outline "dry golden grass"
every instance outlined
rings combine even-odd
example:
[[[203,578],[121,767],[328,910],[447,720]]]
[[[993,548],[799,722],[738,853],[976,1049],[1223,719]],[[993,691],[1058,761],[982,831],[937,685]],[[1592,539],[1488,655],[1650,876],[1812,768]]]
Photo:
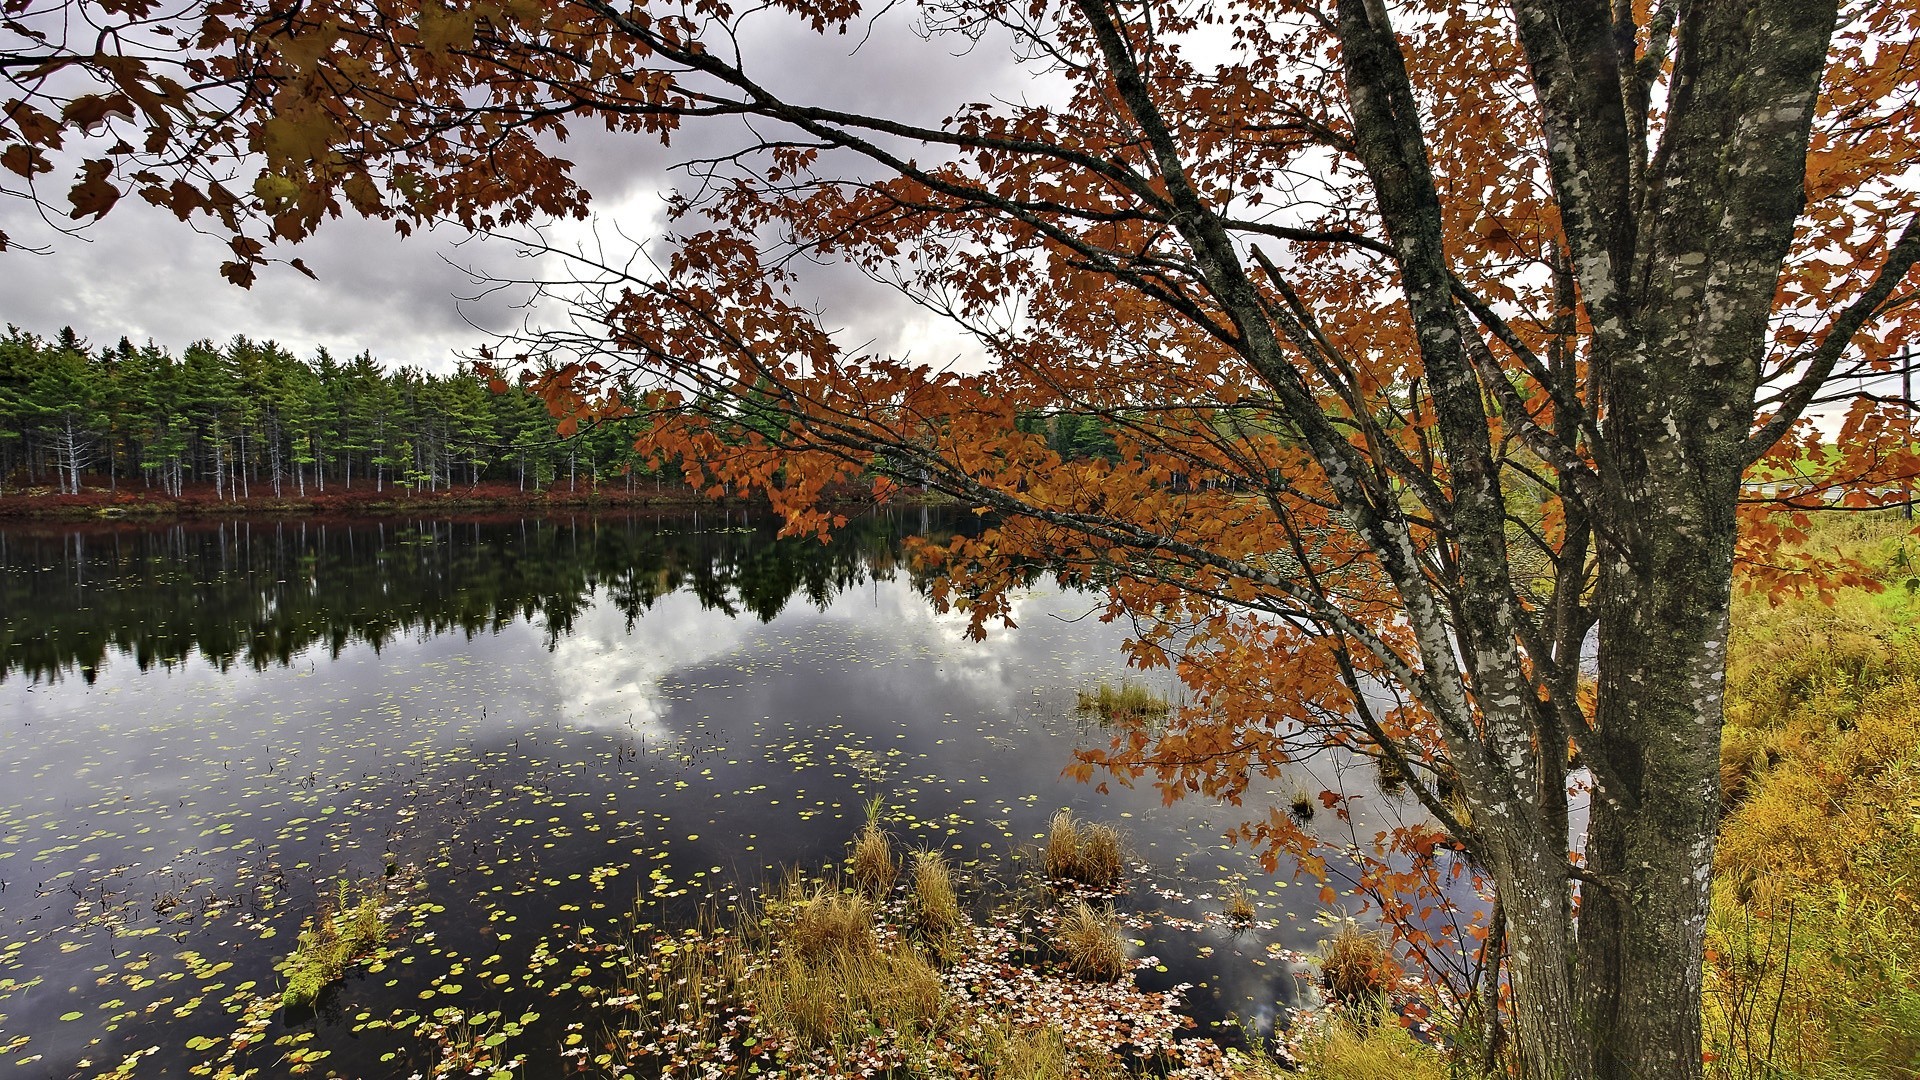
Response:
[[[1303,784],[1296,784],[1292,790],[1286,810],[1296,823],[1304,826],[1312,821],[1317,809],[1315,795]]]
[[[746,980],[746,1000],[752,1001],[758,1014],[775,1029],[789,1031],[805,1045],[814,1048],[850,1046],[875,1028],[900,1034],[926,1030],[940,1015],[944,991],[937,971],[916,951],[903,945],[889,950],[846,951],[837,949],[810,958],[797,952],[784,953],[756,969]]]
[[[776,927],[776,937],[785,947],[785,951],[803,960],[814,960],[835,954],[866,955],[879,951],[873,923],[873,908],[865,898],[856,894],[833,892],[819,886],[808,897],[786,905],[783,918]]]
[[[1055,1026],[1025,1027],[1002,1022],[986,1026],[980,1032],[974,1057],[992,1071],[988,1074],[996,1080],[1066,1080],[1073,1075],[1072,1058],[1063,1033]]]
[[[1374,1013],[1352,1016],[1345,1014],[1332,1018],[1325,1028],[1300,1048],[1307,1074],[1327,1080],[1447,1080],[1448,1068],[1440,1052],[1419,1042],[1402,1026],[1397,1015],[1384,1009]]]
[[[1093,888],[1108,889],[1117,885],[1124,870],[1124,856],[1118,831],[1109,825],[1083,823],[1076,820],[1069,810],[1062,809],[1050,821],[1043,863],[1047,876],[1070,880]]]
[[[1057,933],[1057,944],[1068,968],[1083,977],[1100,981],[1113,981],[1125,974],[1128,969],[1125,946],[1121,936],[1118,920],[1109,912],[1098,912],[1083,901],[1076,901],[1061,923]]]
[[[1235,885],[1227,890],[1223,899],[1223,914],[1229,923],[1239,926],[1244,926],[1252,923],[1256,915],[1256,910],[1250,895],[1244,887]]]
[[[859,893],[789,882],[782,897],[769,904],[770,956],[752,968],[741,982],[742,996],[775,1029],[787,1031],[809,1048],[848,1048],[875,1028],[907,1034],[925,1029],[940,1012],[943,990],[937,972],[918,952],[904,944],[882,949],[875,929],[876,912],[871,902]]]
[[[1365,931],[1351,923],[1342,926],[1336,935],[1322,946],[1320,960],[1323,982],[1335,999],[1348,1003],[1383,999],[1388,990],[1400,979],[1402,972],[1387,941],[1379,935]]]
[[[936,937],[952,933],[963,925],[964,919],[952,881],[950,869],[941,853],[934,851],[921,851],[914,856],[912,876],[915,920],[921,932]]]
[[[876,898],[885,894],[892,884],[898,870],[889,837],[870,820],[856,838],[848,871],[856,886],[869,897]]]

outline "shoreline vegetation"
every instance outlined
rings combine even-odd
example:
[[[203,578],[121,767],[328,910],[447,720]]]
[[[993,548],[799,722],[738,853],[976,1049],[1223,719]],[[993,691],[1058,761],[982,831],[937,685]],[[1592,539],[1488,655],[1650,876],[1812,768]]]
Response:
[[[78,521],[309,516],[375,517],[475,513],[511,510],[532,512],[625,510],[766,509],[765,500],[733,496],[713,497],[683,485],[645,483],[631,491],[616,483],[570,489],[564,484],[544,490],[518,490],[512,483],[489,483],[429,491],[399,488],[338,490],[294,496],[216,494],[211,484],[185,485],[179,494],[122,486],[116,491],[101,478],[87,477],[77,493],[65,493],[51,486],[22,487],[10,485],[0,499],[0,520]],[[943,506],[952,502],[942,494],[921,489],[893,488],[885,505],[890,507]],[[851,509],[877,506],[871,490],[861,485],[845,485],[829,494],[831,502]]]
[[[779,888],[724,926],[655,929],[633,940],[635,985],[605,1002],[622,1013],[597,1064],[616,1077],[656,1055],[692,1065],[705,1044],[707,1075],[749,1075],[758,1063],[772,1075],[942,1077],[1015,1076],[1037,1080],[1105,1080],[1125,1076],[1434,1080],[1507,1076],[1501,1050],[1454,1016],[1388,939],[1334,919],[1319,955],[1296,958],[1315,967],[1323,1001],[1270,1042],[1237,1049],[1179,1037],[1176,1003],[1157,1005],[1155,1030],[1072,1029],[1074,1015],[1146,1008],[1131,978],[1141,961],[1123,947],[1129,931],[1108,906],[1119,836],[1061,812],[1036,860],[1041,879],[1005,896],[974,895],[957,910],[946,868],[891,850],[883,827],[871,821],[851,843],[845,882],[831,873]],[[1908,1080],[1920,1074],[1920,896],[1911,875],[1920,862],[1920,540],[1892,513],[1814,520],[1794,554],[1815,561],[1851,561],[1865,583],[1817,598],[1738,594],[1730,646],[1723,786],[1727,806],[1716,861],[1707,947],[1704,1064],[1714,1080]],[[1253,920],[1227,890],[1218,916],[1231,927]],[[1082,692],[1088,712],[1125,688]],[[888,988],[864,1007],[853,983]],[[1012,979],[1025,988],[1011,995],[987,989],[991,981]],[[693,1009],[703,1018],[694,1028],[671,1020]],[[1058,1012],[1032,1013],[1033,1001],[1056,1003]]]

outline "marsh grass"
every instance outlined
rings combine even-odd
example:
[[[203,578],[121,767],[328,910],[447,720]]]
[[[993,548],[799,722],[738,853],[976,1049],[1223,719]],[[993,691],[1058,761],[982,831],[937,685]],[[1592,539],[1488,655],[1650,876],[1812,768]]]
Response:
[[[1043,857],[1044,872],[1051,878],[1063,879],[1096,889],[1112,889],[1117,885],[1125,869],[1124,855],[1118,830],[1109,825],[1079,822],[1067,809],[1061,809],[1050,820]]]
[[[890,838],[870,819],[857,836],[849,864],[849,873],[856,887],[869,898],[877,899],[890,890],[898,870]]]
[[[1291,791],[1287,806],[1287,812],[1296,824],[1304,826],[1312,821],[1317,809],[1315,795],[1303,784],[1296,784]]]
[[[810,893],[795,895],[791,891],[780,915],[771,921],[775,942],[787,951],[807,961],[835,954],[864,955],[879,951],[879,942],[875,931],[873,906],[865,897],[857,893],[834,890],[817,883]]]
[[[1249,893],[1243,886],[1233,885],[1226,890],[1223,899],[1223,915],[1230,924],[1239,927],[1251,925],[1257,913]]]
[[[1097,981],[1115,981],[1128,972],[1128,960],[1118,920],[1111,912],[1097,911],[1084,901],[1076,901],[1061,921],[1056,937],[1056,942],[1065,966],[1076,974]]]
[[[799,949],[783,952],[752,970],[744,984],[746,999],[753,1002],[758,1016],[776,1029],[790,1031],[806,1048],[849,1050],[877,1027],[897,1038],[924,1034],[940,1016],[946,995],[938,971],[912,946],[899,942],[890,948],[835,949],[810,956]]]
[[[1330,1080],[1449,1080],[1448,1066],[1440,1052],[1414,1038],[1394,1012],[1383,1007],[1375,1010],[1336,1014],[1294,1047],[1306,1074]]]
[[[951,871],[943,855],[937,851],[928,850],[916,853],[913,859],[912,880],[912,910],[917,929],[927,937],[938,938],[948,936],[963,927],[965,919],[952,879]]]
[[[1203,1067],[1223,1062],[1222,1051],[1208,1040],[1182,1040],[1178,992],[1147,992],[1134,985],[1118,917],[1076,900],[1063,915],[1058,891],[1036,882],[996,897],[977,920],[967,916],[945,856],[930,850],[910,858],[908,888],[877,903],[840,878],[791,876],[753,902],[726,905],[735,915],[722,927],[717,905],[699,927],[676,932],[655,930],[639,910],[622,968],[629,974],[613,994],[588,993],[614,1011],[599,1052],[575,1036],[568,1052],[587,1075],[680,1075],[675,1062],[715,1078],[772,1075],[808,1078],[883,1076],[903,1080],[1110,1080],[1177,1073],[1217,1077]]]
[[[1075,712],[1096,715],[1106,723],[1142,722],[1163,719],[1172,707],[1166,698],[1139,684],[1124,682],[1117,687],[1103,680],[1094,691],[1078,690]]]
[[[1406,770],[1397,762],[1384,752],[1375,757],[1376,785],[1382,795],[1397,798],[1407,793],[1410,778]]]
[[[1344,1003],[1381,1002],[1403,974],[1388,942],[1378,934],[1368,932],[1348,921],[1321,948],[1319,959],[1323,982],[1333,998]]]
[[[1073,1074],[1073,1056],[1061,1031],[1055,1026],[1022,1027],[1006,1023],[995,1023],[983,1027],[976,1038],[974,1058],[980,1063],[991,1065],[993,1080],[1068,1080]]]
[[[354,964],[374,957],[394,932],[381,909],[379,891],[372,885],[359,890],[342,881],[335,896],[323,901],[320,910],[303,925],[293,952],[279,966],[286,980],[281,999],[283,1007],[292,1010],[311,1008],[326,988],[341,979]]]

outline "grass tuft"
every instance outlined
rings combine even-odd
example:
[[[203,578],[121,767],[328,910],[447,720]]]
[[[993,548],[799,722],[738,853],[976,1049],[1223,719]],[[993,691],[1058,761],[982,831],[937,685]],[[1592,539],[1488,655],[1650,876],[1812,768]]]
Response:
[[[1333,938],[1323,944],[1319,960],[1324,984],[1335,999],[1347,1003],[1383,1000],[1386,994],[1401,978],[1402,972],[1387,941],[1378,934],[1368,932],[1351,923],[1345,923]]]
[[[897,867],[889,837],[870,819],[855,840],[849,871],[855,885],[869,898],[877,898],[889,891],[897,872]]]
[[[1092,888],[1109,889],[1117,885],[1124,870],[1124,856],[1118,831],[1110,825],[1083,823],[1075,819],[1070,811],[1063,809],[1054,815],[1050,822],[1043,862],[1045,873],[1050,877],[1069,880]]]
[[[1303,826],[1313,821],[1317,808],[1315,796],[1305,785],[1295,784],[1288,802],[1287,811],[1296,823]]]
[[[1244,887],[1236,885],[1226,891],[1223,903],[1223,914],[1230,924],[1243,927],[1251,924],[1256,916],[1256,910],[1250,895]]]
[[[832,891],[817,885],[810,894],[791,898],[781,906],[780,917],[775,920],[775,935],[789,953],[806,960],[815,960],[837,953],[864,955],[878,951],[879,946],[873,923],[874,910],[870,902],[858,894]]]
[[[982,1030],[976,1044],[976,1055],[980,1063],[990,1065],[993,1080],[1068,1080],[1072,1075],[1072,1057],[1063,1032],[1051,1024],[1034,1027],[1019,1026],[1008,1022],[989,1025]]]
[[[1098,715],[1102,721],[1110,723],[1142,722],[1164,718],[1170,710],[1170,704],[1166,698],[1139,684],[1123,683],[1117,687],[1104,681],[1093,691],[1077,691],[1076,712]]]
[[[948,935],[963,926],[964,918],[952,881],[950,868],[939,851],[921,851],[914,856],[912,873],[914,918],[921,933],[934,937]]]
[[[1077,901],[1063,919],[1058,930],[1057,942],[1067,967],[1083,977],[1099,981],[1115,981],[1128,971],[1127,957],[1117,918],[1112,913],[1097,911],[1083,901]]]
[[[941,1011],[943,989],[938,973],[919,953],[904,945],[891,949],[854,952],[839,950],[808,958],[797,952],[785,953],[754,969],[745,980],[746,999],[754,1003],[758,1015],[777,1029],[789,1031],[806,1047],[847,1049],[876,1028],[895,1033],[927,1029]]]

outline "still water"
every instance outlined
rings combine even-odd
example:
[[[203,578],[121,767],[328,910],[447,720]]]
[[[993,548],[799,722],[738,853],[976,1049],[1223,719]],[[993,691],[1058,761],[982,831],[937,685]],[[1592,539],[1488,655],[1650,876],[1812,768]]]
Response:
[[[777,540],[769,523],[736,515],[357,522],[290,521],[0,531],[0,1072],[19,1077],[186,1076],[218,1059],[279,1075],[308,1047],[329,1049],[314,1075],[405,1076],[430,1064],[434,1048],[403,1018],[445,1005],[540,1017],[518,1033],[529,1076],[560,1075],[563,1032],[586,1021],[587,1000],[558,956],[582,941],[615,941],[639,920],[672,925],[786,868],[833,865],[877,797],[897,841],[946,851],[976,890],[1017,881],[1049,816],[1061,807],[1122,827],[1141,866],[1121,904],[1140,915],[1134,948],[1147,989],[1191,983],[1186,1008],[1204,1024],[1231,1013],[1268,1025],[1304,992],[1288,954],[1319,939],[1314,886],[1262,873],[1249,852],[1219,839],[1242,814],[1194,799],[1166,807],[1151,787],[1102,794],[1060,776],[1075,747],[1107,738],[1073,711],[1076,690],[1123,678],[1123,627],[1098,621],[1095,598],[1040,579],[1018,599],[1015,628],[967,641],[964,616],[935,611],[901,558],[902,536],[951,526],[916,511],[860,520],[829,544]],[[250,1055],[233,1053],[237,1019],[282,985],[275,968],[323,896],[343,881],[387,881],[411,898],[393,958],[354,975],[308,1016],[269,1015]],[[1254,930],[1232,932],[1218,913],[1224,888],[1243,884],[1260,907]]]

